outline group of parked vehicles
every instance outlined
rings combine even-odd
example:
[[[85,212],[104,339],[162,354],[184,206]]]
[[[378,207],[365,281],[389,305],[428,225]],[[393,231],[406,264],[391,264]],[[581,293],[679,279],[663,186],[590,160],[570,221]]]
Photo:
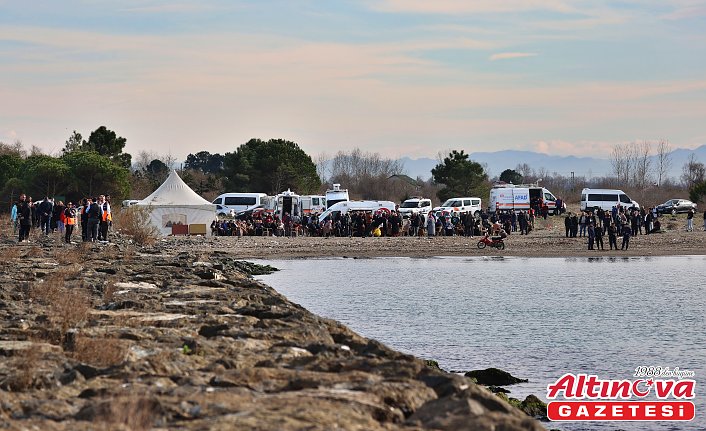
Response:
[[[478,197],[453,197],[435,207],[429,198],[413,197],[406,200],[399,205],[391,201],[369,200],[351,201],[348,190],[341,188],[340,184],[333,184],[333,188],[326,191],[326,195],[299,195],[289,190],[272,197],[264,193],[225,193],[217,197],[213,202],[217,207],[217,216],[222,217],[248,217],[259,212],[273,213],[282,218],[286,213],[293,217],[313,213],[318,214],[320,222],[335,214],[345,214],[350,211],[398,211],[404,218],[419,214],[425,219],[430,211],[437,215],[471,213],[478,216],[483,209],[482,199]],[[495,185],[490,191],[487,209],[491,211],[527,211],[531,208],[543,208],[550,214],[560,214],[566,205],[547,189],[536,184],[520,185],[501,183]],[[609,210],[616,206],[640,208],[640,204],[628,196],[624,191],[617,189],[598,189],[584,188],[581,193],[580,209],[583,211],[600,209]],[[672,199],[656,207],[657,212],[663,214],[674,214],[696,210],[696,203],[683,199]]]

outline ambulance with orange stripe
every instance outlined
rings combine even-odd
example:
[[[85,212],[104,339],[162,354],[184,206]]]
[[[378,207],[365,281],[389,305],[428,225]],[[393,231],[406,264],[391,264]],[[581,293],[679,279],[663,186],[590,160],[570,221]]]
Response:
[[[547,205],[549,214],[554,214],[556,209],[556,202],[557,198],[546,188],[535,185],[496,184],[490,191],[489,209],[492,213],[497,209],[502,210],[513,210],[517,212],[522,210],[526,211],[533,207],[537,208],[537,204],[540,207],[545,204]]]

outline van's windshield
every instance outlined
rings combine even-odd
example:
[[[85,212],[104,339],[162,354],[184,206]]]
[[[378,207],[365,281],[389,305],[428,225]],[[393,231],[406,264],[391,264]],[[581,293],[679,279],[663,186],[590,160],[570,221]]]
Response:
[[[418,201],[404,201],[400,207],[401,208],[417,208],[419,203]]]
[[[449,199],[440,206],[443,207],[455,207],[462,206],[461,201],[462,200]]]

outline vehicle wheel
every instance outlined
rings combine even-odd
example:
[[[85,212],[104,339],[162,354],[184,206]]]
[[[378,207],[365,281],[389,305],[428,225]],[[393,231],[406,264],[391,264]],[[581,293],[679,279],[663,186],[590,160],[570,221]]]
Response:
[[[503,250],[505,249],[505,245],[504,242],[502,242],[498,244],[497,247],[499,250]]]
[[[676,209],[672,209],[671,212],[671,213],[673,216],[677,215],[677,211]]]
[[[479,241],[477,244],[478,249],[484,249],[486,247],[486,243],[482,241]]]

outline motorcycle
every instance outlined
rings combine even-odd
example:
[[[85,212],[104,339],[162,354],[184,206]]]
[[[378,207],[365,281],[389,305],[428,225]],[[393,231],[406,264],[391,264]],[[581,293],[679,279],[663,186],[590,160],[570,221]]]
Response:
[[[504,250],[505,246],[503,239],[498,237],[492,237],[485,235],[482,239],[478,241],[477,246],[479,249],[483,249],[487,246],[493,247],[499,250]]]

